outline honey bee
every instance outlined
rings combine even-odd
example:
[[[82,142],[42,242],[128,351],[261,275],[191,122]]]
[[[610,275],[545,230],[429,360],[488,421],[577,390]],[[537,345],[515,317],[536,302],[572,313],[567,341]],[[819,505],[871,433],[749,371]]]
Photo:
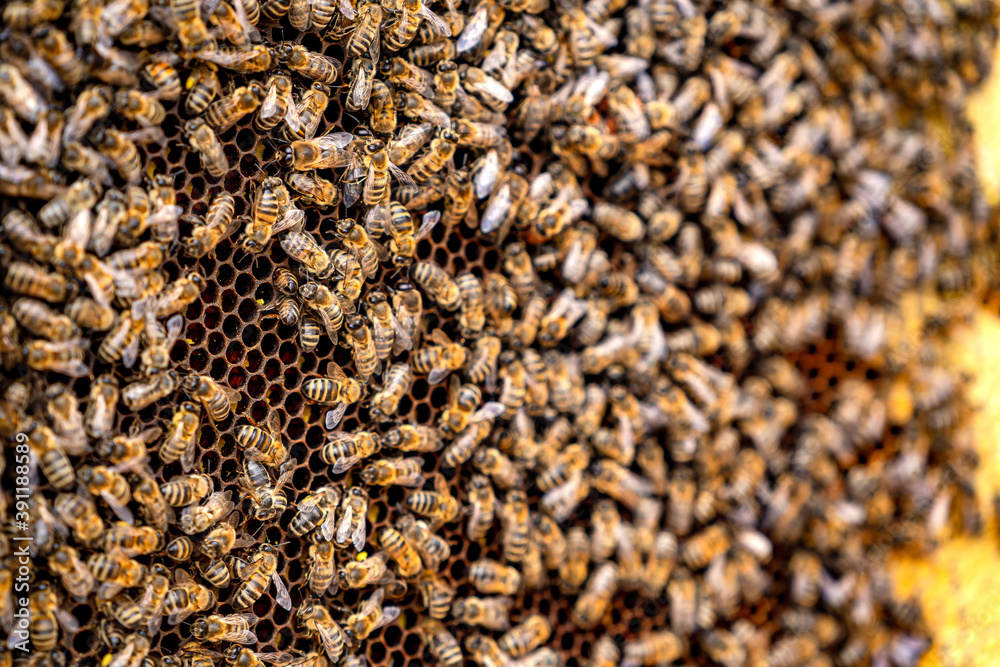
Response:
[[[348,378],[338,364],[330,362],[327,367],[328,377],[312,378],[305,381],[302,388],[303,396],[308,400],[324,405],[336,406],[326,414],[325,424],[327,429],[333,429],[339,424],[348,406],[359,401],[364,393],[363,385],[353,378]]]
[[[231,47],[209,47],[200,49],[194,52],[193,56],[199,60],[206,61],[238,73],[252,73],[269,71],[275,58],[275,50],[263,44],[253,44],[249,48]]]
[[[187,506],[199,501],[213,492],[213,483],[207,475],[199,474],[175,476],[159,487],[166,503],[175,507]]]
[[[113,548],[109,553],[94,553],[89,557],[87,565],[96,580],[103,582],[99,588],[97,594],[100,599],[109,599],[113,597],[124,588],[132,588],[140,586],[146,575],[147,570],[145,566],[128,557],[119,548]]]
[[[25,432],[30,438],[29,442],[30,448],[45,476],[57,489],[66,489],[74,483],[74,474],[72,465],[67,455],[67,447],[68,443],[54,433],[52,429],[38,422],[31,421],[26,424]]]
[[[651,496],[653,491],[651,482],[644,478],[631,472],[619,464],[609,460],[605,459],[599,461],[594,465],[592,481],[595,489],[613,498],[633,510],[641,505],[643,500]]]
[[[100,466],[82,468],[78,475],[80,482],[91,494],[101,497],[108,505],[118,518],[127,523],[132,524],[132,513],[126,506],[132,495],[129,484],[122,475],[112,469]]]
[[[237,644],[257,644],[257,638],[254,632],[250,629],[259,619],[252,613],[240,613],[242,614],[218,615],[214,614],[197,620],[191,625],[191,635],[197,640],[211,643],[230,642]]]
[[[394,528],[386,526],[378,533],[378,543],[381,548],[397,565],[399,574],[403,577],[409,579],[418,575],[424,568],[419,554],[413,546],[408,543],[402,533]]]
[[[342,502],[341,513],[334,539],[336,545],[341,548],[345,548],[352,543],[356,550],[361,551],[364,547],[367,538],[366,527],[366,520],[368,508],[368,499],[367,492],[359,486],[354,486],[349,489]]]
[[[200,505],[190,505],[183,510],[178,524],[184,533],[190,535],[204,531],[229,514],[236,506],[231,500],[232,494],[231,490],[224,492],[216,492],[211,495]],[[164,492],[165,499],[168,494]]]
[[[208,173],[215,178],[222,178],[230,169],[229,163],[222,146],[215,133],[205,120],[199,117],[190,119],[184,126],[184,132],[190,146],[193,150],[201,155],[203,166]]]
[[[469,573],[469,581],[480,593],[510,595],[516,593],[521,584],[521,573],[513,567],[503,565],[497,561],[490,559],[481,559],[470,564]]]
[[[426,98],[416,93],[401,91],[397,91],[394,102],[397,111],[409,117],[429,123],[440,128],[447,128],[451,123],[451,119],[448,113]]]
[[[239,391],[220,385],[211,378],[204,375],[189,375],[180,383],[187,394],[200,402],[208,415],[215,422],[221,422],[227,418],[240,400]]]
[[[235,434],[237,445],[244,449],[247,457],[271,467],[281,466],[288,458],[288,452],[281,438],[280,419],[276,412],[271,412],[268,416],[264,430],[256,425],[242,425],[237,428]]]
[[[497,631],[504,631],[510,628],[509,611],[513,605],[513,599],[508,597],[493,597],[487,598],[471,597],[457,599],[452,606],[452,615],[459,622]]]
[[[421,457],[411,457],[402,459],[386,460],[381,460],[366,466],[361,473],[362,479],[369,484],[383,486],[395,485],[399,486],[418,487],[423,485],[425,478],[421,471],[424,461]]]
[[[287,499],[282,490],[292,477],[295,460],[290,458],[281,466],[277,480],[272,484],[269,473],[260,463],[251,459],[245,459],[243,474],[238,478],[238,482],[250,497],[253,502],[255,518],[262,521],[270,520],[282,513],[287,507]]]
[[[372,83],[369,107],[369,113],[372,131],[382,134],[392,134],[397,128],[397,114],[392,92],[381,80],[375,79]],[[395,141],[390,148],[390,161],[396,163],[393,156]]]
[[[440,621],[433,618],[421,618],[418,623],[417,630],[423,640],[439,663],[445,667],[459,667],[463,662],[463,655],[457,639],[445,627]]]
[[[126,556],[145,555],[161,551],[166,547],[166,539],[163,532],[148,526],[135,527],[125,522],[116,522],[102,535],[102,543],[105,550],[110,552],[117,548]]]
[[[58,238],[53,235],[42,233],[34,217],[21,211],[13,210],[3,217],[3,229],[14,247],[30,255],[36,260],[42,262],[49,262],[55,246],[58,242]]]
[[[203,218],[195,216],[186,216],[186,221],[193,223],[191,236],[182,240],[184,252],[188,257],[203,257],[213,252],[223,240],[229,238],[239,225],[238,219],[234,218],[234,197],[224,192],[217,195],[213,200],[206,214]]]
[[[324,607],[314,602],[309,601],[297,610],[297,626],[301,629],[306,629],[309,635],[318,635],[328,657],[333,664],[337,664],[344,654],[347,638],[344,631],[332,618],[329,611]]]
[[[355,137],[348,133],[331,133],[317,138],[291,142],[282,148],[278,162],[283,167],[298,171],[304,171],[312,169],[327,169],[347,166],[351,158],[351,152],[348,147]],[[345,189],[345,204],[349,200]]]
[[[73,636],[79,629],[79,624],[74,617],[63,609],[60,605],[60,599],[54,587],[49,582],[39,582],[28,598],[28,610],[30,614],[30,623],[28,628],[34,648],[39,651],[51,651],[56,648],[59,637],[60,626],[67,636]]]
[[[325,208],[339,204],[341,200],[340,190],[332,182],[317,176],[311,176],[298,172],[293,172],[287,176],[287,182],[290,187],[301,195],[300,200],[321,208]]]
[[[371,96],[374,81],[375,69],[375,63],[367,58],[357,58],[352,62],[349,77],[350,82],[345,105],[348,110],[356,111],[368,108]]]
[[[388,555],[384,550],[362,560],[351,560],[338,570],[338,578],[341,585],[348,589],[359,589],[374,585],[383,585],[392,581],[394,577],[387,567]]]
[[[217,68],[209,63],[197,63],[191,71],[185,84],[185,88],[188,92],[184,102],[185,112],[190,116],[197,116],[204,112],[222,90],[217,74]]]
[[[53,505],[54,512],[65,525],[71,529],[76,540],[84,544],[96,542],[104,531],[104,524],[97,512],[95,504],[91,499],[77,494],[61,493],[56,499]]]
[[[229,554],[233,549],[246,547],[256,543],[253,538],[245,534],[238,536],[236,531],[239,518],[237,514],[230,514],[227,520],[207,533],[198,546],[199,552],[211,559],[220,559]]]
[[[199,584],[184,570],[178,569],[174,571],[174,584],[168,592],[164,604],[164,611],[168,613],[167,620],[169,624],[176,625],[195,613],[206,611],[216,603],[216,597],[210,590]],[[198,623],[207,630],[206,619],[199,619]],[[208,634],[204,632],[203,638],[207,638]],[[212,628],[218,629],[217,625]]]
[[[181,386],[180,376],[173,370],[158,373],[146,379],[134,382],[126,386],[121,392],[122,401],[130,410],[137,411],[148,406],[172,393]]]
[[[4,281],[6,287],[18,293],[53,303],[61,302],[73,295],[72,290],[65,277],[57,273],[49,273],[34,265],[22,262],[14,261],[8,265]]]
[[[168,522],[173,520],[173,511],[171,506],[167,504],[159,488],[151,476],[140,470],[138,471],[139,481],[132,491],[133,498],[141,505],[142,512],[147,522],[162,531],[166,530]]]
[[[228,664],[238,667],[261,667],[265,663],[281,666],[287,665],[291,663],[294,657],[291,654],[283,652],[266,652],[260,653],[251,651],[246,648],[235,645],[226,649],[223,654]],[[236,4],[241,6],[240,0],[235,0]]]
[[[341,501],[341,492],[338,486],[323,486],[297,504],[297,511],[289,526],[289,530],[293,536],[300,537],[318,526],[323,539],[331,542],[334,538],[336,526],[336,509]]]
[[[381,374],[381,359],[378,358],[372,333],[362,316],[356,315],[346,321],[347,336],[352,348],[355,369],[363,383],[367,383],[373,374]]]
[[[335,83],[342,68],[341,63],[333,58],[309,51],[303,46],[296,44],[281,44],[276,50],[278,60],[287,65],[290,69],[311,80],[327,84]]]
[[[543,514],[534,514],[533,518],[533,537],[541,549],[546,569],[553,570],[558,570],[563,562],[567,560],[568,554],[568,545],[566,537],[555,521],[550,517]]]
[[[681,638],[669,631],[664,630],[648,634],[626,643],[624,649],[624,660],[622,664],[632,667],[655,665],[676,660],[684,653],[684,647]]]
[[[441,433],[438,429],[428,426],[404,424],[390,429],[382,438],[383,445],[402,451],[413,452],[430,452],[439,451],[444,445]]]
[[[279,606],[287,610],[291,610],[291,599],[283,580],[277,570],[278,566],[277,554],[273,546],[266,544],[261,546],[251,559],[249,566],[239,573],[240,578],[244,580],[240,587],[236,590],[233,605],[238,608],[250,607],[267,589],[269,582],[273,582],[275,590],[275,599]]]
[[[73,547],[66,545],[61,545],[48,558],[49,567],[59,577],[64,589],[78,602],[86,601],[87,597],[94,587],[94,577],[79,556],[79,552]]]
[[[396,363],[391,366],[385,376],[382,389],[372,397],[370,404],[370,413],[372,418],[379,421],[389,420],[396,412],[400,401],[409,389],[413,382],[413,374],[408,364]],[[396,446],[389,444],[388,435],[384,442],[389,446]]]
[[[374,2],[362,2],[358,12],[359,18],[355,27],[347,41],[346,48],[347,55],[352,58],[357,58],[367,52],[373,62],[378,62],[380,51],[380,27],[382,23],[384,13],[381,5]],[[377,129],[373,127],[378,133],[383,131]]]
[[[364,603],[360,611],[349,616],[345,624],[344,633],[352,641],[365,639],[370,636],[372,632],[393,622],[400,616],[401,612],[400,608],[395,606],[381,606],[384,595],[384,588],[378,588]]]

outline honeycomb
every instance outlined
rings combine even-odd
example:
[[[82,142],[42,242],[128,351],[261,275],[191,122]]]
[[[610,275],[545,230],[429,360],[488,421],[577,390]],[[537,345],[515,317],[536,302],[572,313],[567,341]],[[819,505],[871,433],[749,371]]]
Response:
[[[290,456],[298,461],[288,488],[290,510],[265,527],[250,519],[244,529],[269,543],[280,545],[279,572],[283,573],[291,591],[293,609],[307,596],[305,580],[307,541],[289,535],[279,526],[286,526],[309,489],[332,482],[352,484],[358,472],[333,477],[315,447],[324,439],[319,407],[304,402],[298,390],[306,377],[325,374],[330,362],[352,371],[351,354],[323,337],[315,352],[303,352],[298,345],[296,328],[280,325],[272,310],[278,298],[272,281],[279,267],[294,268],[277,242],[256,257],[243,254],[230,238],[211,255],[197,260],[174,256],[162,267],[171,280],[196,270],[210,280],[201,297],[184,312],[186,330],[170,354],[178,370],[202,373],[241,392],[241,399],[232,416],[220,423],[203,422],[197,443],[199,470],[214,477],[217,489],[240,493],[237,483],[242,457],[233,437],[234,428],[247,420],[262,424],[270,412],[277,411]],[[263,174],[276,174],[273,145],[258,136],[249,116],[220,135],[232,170],[221,181],[203,174],[197,155],[187,149],[181,134],[184,118],[177,108],[182,101],[169,103],[163,128],[168,140],[161,148],[142,147],[148,173],[173,174],[180,206],[187,212],[203,214],[216,193],[223,190],[236,196],[236,216],[248,214],[252,190]],[[822,414],[836,399],[836,386],[850,378],[878,381],[880,374],[860,361],[842,361],[837,333],[831,330],[825,339],[790,357],[810,383],[806,408]],[[501,250],[474,230],[461,225],[449,230],[440,226],[418,246],[417,258],[433,260],[453,275],[469,269],[479,277],[499,269]],[[570,621],[571,600],[537,591],[517,594],[512,623],[536,612],[548,616],[555,630],[549,644],[567,656],[569,665],[582,664],[590,654],[593,635],[579,631]],[[401,603],[402,621],[384,628],[362,645],[372,667],[421,665],[426,657],[415,627],[419,608],[412,590]],[[666,599],[647,600],[631,592],[617,597],[605,632],[617,640],[667,627],[668,605]],[[474,593],[465,580],[469,562],[485,557],[500,559],[497,525],[481,543],[468,543],[460,524],[442,531],[453,551],[441,574],[462,596]],[[314,648],[313,641],[298,638],[291,612],[277,607],[267,593],[251,609],[261,619],[255,628],[261,651]],[[398,410],[398,421],[432,425],[447,399],[447,389],[418,378]],[[92,605],[70,606],[82,627],[77,636],[61,638],[75,665],[97,665],[105,658],[96,631],[97,611]],[[398,487],[370,489],[369,536],[393,521],[405,492]],[[132,415],[120,404],[117,432],[169,422],[177,395]],[[342,59],[343,48],[318,36],[275,28],[262,31],[271,42],[292,40],[312,50]],[[344,214],[339,206],[323,213],[307,207],[306,229],[325,242],[333,239],[333,222]],[[173,629],[165,625],[152,650],[162,655],[174,653],[189,637],[187,622]],[[324,116],[333,130],[351,131],[356,124],[335,95]],[[740,610],[739,616],[766,625],[777,602],[769,598]],[[370,428],[366,408],[355,403],[346,413],[339,429]],[[427,301],[426,331],[442,323],[449,334],[449,319]],[[162,465],[153,451],[151,464],[160,479],[180,473],[180,464]],[[442,471],[457,497],[469,471]],[[356,607],[360,597],[357,591],[335,595],[330,606]],[[402,278],[393,269],[384,267],[366,287]],[[120,370],[102,363],[92,354],[91,375]],[[545,154],[527,156],[531,175],[539,173]],[[437,455],[426,454],[424,472],[437,474]],[[603,244],[617,263],[622,249],[604,237]],[[85,380],[71,384],[79,398],[85,399],[89,389]],[[578,509],[573,522],[585,525],[589,509]],[[695,647],[691,658],[700,664],[708,661]],[[216,613],[233,611],[224,596]],[[240,85],[245,79],[232,75],[232,85]],[[50,381],[65,381],[62,376],[50,375]],[[246,516],[248,500],[238,509]],[[191,231],[181,224],[181,238]]]

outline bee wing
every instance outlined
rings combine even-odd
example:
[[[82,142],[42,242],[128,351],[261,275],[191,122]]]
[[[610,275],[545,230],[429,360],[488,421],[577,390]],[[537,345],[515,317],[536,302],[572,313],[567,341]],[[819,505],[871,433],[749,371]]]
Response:
[[[473,176],[473,185],[474,193],[477,199],[481,200],[489,196],[493,191],[500,173],[500,167],[499,154],[496,149],[490,149],[482,159],[483,161],[480,168]]]
[[[498,229],[506,219],[513,202],[510,185],[509,183],[505,183],[494,195],[490,200],[480,222],[480,229],[483,234],[489,234]]]
[[[329,377],[339,381],[347,381],[348,379],[347,375],[339,365],[331,361],[328,365],[327,370]]]
[[[369,48],[369,54],[373,62],[377,64],[379,62],[380,48],[380,34],[378,30],[376,31]]]
[[[325,424],[327,429],[337,428],[336,427],[342,419],[348,406],[346,403],[342,403],[335,408],[328,411],[325,416]],[[336,470],[337,466],[334,466],[334,472],[340,472]]]
[[[113,660],[109,663],[107,667],[124,667],[129,664],[130,659],[135,647],[134,641],[129,641],[119,654],[117,654]]]
[[[264,653],[254,653],[255,657],[262,661],[281,667],[289,664],[295,659],[291,654],[284,652],[266,652]],[[237,0],[236,4],[243,4]]]
[[[345,148],[354,140],[354,136],[350,133],[344,132],[332,132],[312,140],[319,145],[321,150],[336,149],[341,149]]]
[[[495,79],[487,75],[483,79],[472,86],[476,90],[508,104],[514,102],[514,96],[505,86]]]
[[[351,96],[352,104],[359,109],[364,109],[368,107],[373,81],[371,74],[363,67],[358,69]]]
[[[484,34],[488,26],[488,15],[489,3],[484,2],[478,9],[468,22],[460,35],[456,45],[457,54],[461,54],[474,48],[478,45]]]
[[[261,40],[261,36],[258,30],[250,21],[247,15],[246,10],[241,0],[234,0],[232,4],[236,17],[237,22],[241,28],[239,42],[236,46],[248,47],[251,42],[259,43]]]
[[[349,0],[340,0],[339,5],[340,9],[343,14],[349,21],[353,21],[356,16],[356,12]],[[378,38],[376,33],[376,42]],[[373,56],[373,60],[375,59]]]
[[[336,533],[336,529],[337,525],[336,520],[336,513],[334,508],[330,508],[324,521],[321,525],[320,530],[321,534],[326,541],[333,541]]]
[[[413,340],[409,333],[401,323],[400,323],[395,314],[391,314],[391,321],[395,338],[394,343],[403,349],[408,350],[413,350]]]
[[[618,443],[627,459],[630,460],[634,457],[635,447],[635,432],[631,421],[626,414],[620,414],[618,420],[618,428],[617,433],[618,439]]]
[[[487,402],[472,415],[470,419],[470,424],[485,420],[496,419],[503,415],[506,410],[506,406],[502,403],[494,401]]]
[[[442,18],[429,9],[426,5],[422,5],[421,9],[416,14],[429,23],[432,30],[442,36],[451,38],[451,28]]]
[[[271,579],[274,585],[276,593],[276,600],[279,606],[286,610],[290,610],[292,606],[291,598],[281,575],[276,572],[272,575]],[[253,641],[256,642],[256,636]]]
[[[442,216],[441,211],[435,210],[424,214],[421,224],[414,237],[416,241],[418,241],[428,236],[441,219]]]
[[[350,527],[354,512],[353,504],[347,502],[346,505],[339,521],[335,535],[336,544],[342,544],[346,542],[350,531]]]
[[[506,50],[503,44],[498,42],[490,50],[486,55],[481,66],[484,71],[489,73],[501,70],[506,61]]]
[[[259,641],[253,630],[245,629],[227,632],[224,640],[233,643],[247,645],[255,644]],[[289,609],[291,605],[289,600],[289,606],[284,608]]]
[[[429,384],[437,384],[441,382],[451,373],[451,369],[443,368],[433,368],[428,375],[427,380]]]
[[[452,342],[445,332],[437,327],[430,333],[429,338],[435,344],[444,346],[451,345]]]
[[[261,118],[267,119],[274,115],[278,110],[278,89],[277,82],[272,82],[265,97],[262,102],[258,113]]]
[[[222,51],[212,48],[198,50],[193,54],[195,58],[216,64],[229,69],[234,69],[245,63],[250,62],[257,58],[260,54],[255,50],[242,51],[237,53]]]
[[[378,622],[372,628],[373,631],[392,623],[398,619],[401,613],[401,609],[397,606],[391,606],[382,608],[382,615]]]
[[[289,230],[301,231],[304,225],[305,219],[305,213],[302,209],[291,208],[283,215],[282,219],[275,224],[271,234],[277,234]]]
[[[291,478],[294,472],[295,459],[289,459],[282,465],[282,469],[280,475],[273,488],[273,493],[278,493],[287,483]]]
[[[289,100],[285,111],[284,120],[288,126],[294,133],[298,133],[302,131],[302,123],[301,119],[302,111],[298,106],[294,104],[292,100]]]
[[[71,635],[78,633],[80,628],[77,619],[71,614],[57,605],[53,610],[57,620],[65,633]]]
[[[426,479],[424,475],[420,473],[414,473],[405,475],[396,478],[395,484],[399,486],[411,487],[415,488],[423,486],[426,481]]]
[[[339,625],[332,621],[329,627],[323,624],[317,624],[316,629],[322,643],[329,657],[333,664],[337,664],[342,654],[343,648],[343,644],[345,639],[342,631]]]
[[[345,472],[362,460],[362,457],[358,456],[347,456],[339,459],[331,468],[331,472],[338,474]]]
[[[380,203],[370,207],[366,213],[364,225],[367,232],[374,237],[380,237],[391,224],[391,216],[387,205]]]
[[[358,616],[370,616],[381,604],[384,597],[384,588],[378,588],[364,604],[360,612],[358,612]]]
[[[355,529],[351,536],[353,545],[358,552],[363,551],[367,537],[367,523],[366,518],[362,516],[359,524]]]

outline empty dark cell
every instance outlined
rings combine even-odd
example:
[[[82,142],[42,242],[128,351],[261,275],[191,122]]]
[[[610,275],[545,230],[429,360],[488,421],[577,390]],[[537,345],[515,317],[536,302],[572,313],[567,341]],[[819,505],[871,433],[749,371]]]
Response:
[[[430,255],[432,247],[431,243],[427,239],[423,239],[417,243],[416,253],[418,258],[426,258]]]
[[[228,261],[232,252],[232,244],[228,241],[223,241],[215,250],[215,257],[220,261]],[[236,200],[234,210],[236,215],[242,215],[243,202],[240,200]]]
[[[245,154],[239,161],[239,172],[244,176],[250,178],[254,177],[258,172],[258,166],[259,162],[257,158],[254,154]]]
[[[263,361],[263,356],[258,349],[251,349],[247,352],[247,356],[245,364],[246,369],[250,372],[253,373],[258,371]],[[244,331],[244,337],[246,336],[246,332],[254,328],[252,327],[248,327]]]
[[[451,234],[447,239],[446,245],[449,251],[456,254],[461,252],[463,245],[463,240],[459,234]]]
[[[353,418],[349,418],[342,421],[340,429],[345,431],[350,432],[358,428],[359,426],[357,419]]]
[[[253,404],[250,413],[251,420],[256,423],[264,423],[271,411],[269,406],[266,402],[258,401]]]
[[[292,343],[284,343],[279,350],[279,357],[282,363],[287,364],[293,364],[297,358],[298,352],[298,348],[296,344]]]
[[[390,654],[391,661],[390,663],[391,667],[403,667],[406,663],[406,656],[400,651],[395,651]]]
[[[187,357],[188,351],[188,344],[183,340],[178,340],[172,349],[170,357],[172,362],[176,364],[183,363]]]
[[[228,383],[230,387],[235,389],[241,387],[245,381],[246,377],[246,373],[242,367],[233,367],[230,371],[228,379]]]
[[[375,642],[370,642],[368,648],[368,655],[372,663],[376,664],[381,663],[384,659],[387,653],[386,648],[382,644]]]
[[[562,636],[560,643],[563,650],[568,651],[572,649],[574,644],[574,635],[571,633],[567,633]]]
[[[241,273],[236,277],[235,288],[238,294],[245,297],[252,290],[255,281],[251,275],[247,273]]]
[[[250,298],[245,298],[240,303],[237,312],[242,322],[251,322],[255,321],[257,317],[258,305],[254,299]]]
[[[218,307],[214,306],[210,306],[205,309],[205,312],[203,322],[206,328],[213,329],[219,325],[222,315]]]
[[[443,267],[446,267],[450,256],[445,248],[437,248],[434,252],[433,259],[437,264]]]
[[[252,398],[260,398],[263,394],[266,383],[263,377],[259,375],[253,375],[247,380],[246,391]]]
[[[196,349],[191,354],[188,363],[191,369],[199,372],[205,369],[208,363],[208,354],[206,350],[202,349]]]
[[[198,268],[203,276],[209,276],[215,273],[215,260],[207,255],[198,260]]]
[[[410,394],[414,400],[421,400],[428,396],[429,385],[425,378],[418,378],[414,380],[410,393]],[[445,396],[446,398],[446,391]]]
[[[271,618],[275,623],[279,625],[287,623],[292,612],[276,605],[273,609]],[[289,569],[291,569],[291,565],[290,563]]]
[[[253,276],[259,280],[266,280],[272,274],[272,263],[268,258],[261,256],[257,256],[252,265],[252,270]]]
[[[471,262],[474,262],[478,260],[480,256],[480,248],[479,244],[475,243],[466,243],[464,250],[466,258]]]
[[[294,389],[298,386],[300,379],[300,373],[294,368],[287,368],[283,375],[283,381],[282,383],[284,388],[290,390]]]
[[[482,552],[482,549],[480,545],[474,542],[469,542],[466,549],[466,556],[469,561],[474,561],[479,559]]]
[[[205,193],[205,180],[200,177],[196,176],[191,179],[190,188],[190,196],[194,199],[201,199]]]
[[[241,335],[241,338],[243,345],[249,348],[255,346],[260,339],[261,333],[259,328],[253,325],[247,325],[244,329]]]
[[[245,128],[238,131],[236,138],[236,144],[239,149],[245,152],[251,152],[255,147],[259,138],[255,131],[249,128]]]
[[[211,363],[210,372],[211,377],[217,381],[221,381],[226,376],[229,367],[224,359],[216,359]]]
[[[284,397],[285,393],[284,389],[277,385],[272,385],[267,393],[266,399],[272,406],[276,407],[280,406]]]
[[[218,455],[214,452],[208,451],[210,452],[203,452],[198,461],[200,466],[201,472],[205,474],[213,474],[219,465]]]
[[[188,307],[184,313],[185,319],[189,321],[199,319],[202,314],[202,301],[193,301]]]
[[[452,577],[457,581],[461,581],[466,578],[467,568],[466,564],[462,560],[457,560],[452,563],[450,570]]]
[[[466,270],[466,263],[464,259],[460,256],[456,256],[452,258],[452,272],[455,276],[462,272]]]
[[[303,353],[300,361],[299,366],[302,371],[307,373],[315,370],[317,363],[316,355],[313,353]]]
[[[416,420],[422,424],[427,424],[431,422],[432,416],[430,407],[426,404],[422,403],[416,406]]]
[[[225,344],[225,338],[220,332],[214,332],[208,336],[207,349],[213,355],[221,353]]]
[[[298,414],[302,407],[302,398],[300,394],[296,393],[292,393],[285,398],[284,405],[285,409],[288,414]]]
[[[270,596],[269,591],[265,591],[257,601],[252,606],[252,612],[261,619],[256,624],[254,628],[255,633],[261,642],[269,640],[273,630],[273,624],[265,618],[269,613],[272,607],[272,600]]]
[[[305,433],[305,422],[300,418],[295,418],[290,420],[285,429],[285,435],[292,439],[298,439]]]
[[[231,284],[235,277],[235,271],[229,264],[224,264],[219,267],[215,275],[216,282],[220,285],[227,286]],[[225,293],[223,297],[225,300]]]
[[[418,658],[420,657],[423,644],[419,636],[415,634],[408,634],[403,644],[403,649],[406,654]]]
[[[484,264],[487,270],[494,271],[498,268],[500,260],[499,251],[492,249],[486,252],[484,256]]]
[[[297,325],[292,326],[281,324],[279,324],[277,331],[278,337],[285,341],[294,341],[297,335],[298,329]]]
[[[192,150],[187,153],[184,160],[185,170],[189,173],[197,173],[201,171],[201,162],[199,154]]]
[[[229,289],[222,292],[221,299],[221,306],[224,311],[228,313],[235,310],[239,300],[237,295],[234,290]]]
[[[264,354],[269,356],[275,353],[277,349],[278,341],[277,337],[273,334],[267,334],[262,338],[261,345],[261,350]]]
[[[270,359],[265,363],[264,370],[264,375],[267,380],[274,380],[279,376],[281,367],[278,361],[274,359]]]
[[[263,282],[257,286],[254,297],[260,302],[264,304],[269,304],[274,297],[275,290],[269,282]],[[237,289],[239,290],[240,283],[238,279],[237,284]],[[252,280],[252,278],[248,278],[248,280]],[[240,274],[242,276],[247,274]]]
[[[240,468],[240,464],[235,459],[227,459],[221,463],[221,477],[224,482],[230,482],[236,480],[239,476],[241,471]]]
[[[181,160],[182,155],[184,154],[184,145],[178,142],[171,142],[166,149],[166,158],[173,164],[178,164]],[[180,182],[184,180],[183,172],[178,177],[178,187],[183,187],[183,183]],[[168,120],[172,120],[172,118],[168,116]]]

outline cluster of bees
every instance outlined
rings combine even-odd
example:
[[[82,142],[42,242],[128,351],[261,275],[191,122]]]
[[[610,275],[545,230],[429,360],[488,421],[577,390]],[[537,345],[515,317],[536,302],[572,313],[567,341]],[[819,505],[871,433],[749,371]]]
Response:
[[[0,191],[3,195],[0,436],[27,435],[38,486],[28,502],[35,563],[30,598],[31,663],[64,665],[81,621],[64,609],[73,601],[93,605],[98,659],[104,667],[179,667],[364,664],[368,642],[412,608],[424,649],[445,667],[557,667],[568,661],[600,667],[688,664],[799,666],[914,665],[927,647],[928,628],[916,602],[896,599],[883,563],[888,545],[926,551],[952,527],[981,531],[961,381],[938,358],[937,338],[975,282],[991,212],[977,183],[969,125],[962,118],[965,91],[985,77],[996,38],[993,3],[786,3],[590,0],[337,0],[29,0],[5,5],[0,53]],[[184,332],[184,315],[214,278],[194,271],[170,278],[167,263],[209,257],[228,244],[252,259],[281,250],[289,260],[273,272],[271,314],[294,331],[302,353],[319,354],[323,339],[350,352],[349,364],[326,359],[298,391],[323,409],[324,438],[304,443],[329,469],[330,483],[294,490],[295,459],[276,410],[261,424],[238,420],[239,390],[173,364],[170,352]],[[786,356],[835,334],[841,359],[866,366],[869,376],[844,380],[826,412],[808,411],[806,382]],[[170,176],[149,168],[151,147],[180,141],[219,188],[187,215]],[[453,273],[428,257],[429,240],[445,235],[499,250],[499,266]],[[234,484],[198,466],[198,439],[206,422],[229,432],[239,448],[239,474]],[[257,133],[261,160],[248,203],[227,182],[237,169],[223,139],[237,125]],[[558,625],[518,603],[531,594],[571,600],[566,622],[589,638],[578,655],[553,646]],[[306,544],[304,590],[288,590],[282,547],[245,531],[250,519]],[[276,606],[293,613],[291,645],[259,646],[256,624],[272,589]],[[401,406],[417,382],[448,387],[429,423],[404,423]],[[2,662],[16,661],[14,566],[0,570],[0,624],[11,635]],[[613,620],[629,597],[658,611],[651,633],[618,628]],[[172,406],[166,422],[121,431],[122,418],[155,405]],[[488,552],[456,571],[450,536]],[[10,564],[13,503],[2,493],[2,555]],[[286,40],[316,32],[338,57]],[[165,621],[185,639],[174,651],[156,643]],[[162,127],[179,116],[181,140],[168,139]],[[342,591],[362,596],[354,607],[340,605]],[[387,507],[386,490],[402,491],[400,504]],[[349,409],[359,428],[338,431]],[[83,394],[64,382],[91,378]],[[948,137],[926,119],[944,116]]]

